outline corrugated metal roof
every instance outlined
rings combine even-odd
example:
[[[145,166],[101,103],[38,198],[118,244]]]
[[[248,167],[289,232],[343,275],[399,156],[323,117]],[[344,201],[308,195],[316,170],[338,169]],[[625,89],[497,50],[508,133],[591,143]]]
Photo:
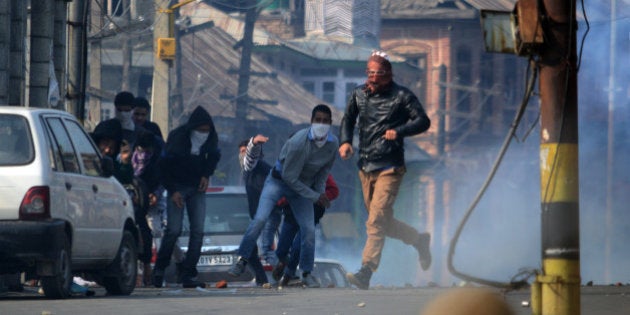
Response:
[[[381,17],[384,19],[470,19],[476,17],[476,10],[463,0],[381,0]]]
[[[516,0],[464,0],[469,4],[479,10],[486,10],[507,11],[511,11],[515,8]]]
[[[430,19],[446,19],[477,18],[475,11],[480,10],[512,11],[517,0],[381,0],[381,13],[383,18],[388,19],[408,19],[413,18],[417,19],[421,18]]]
[[[185,109],[190,110],[197,105],[201,105],[208,110],[213,117],[235,117],[235,104],[234,99],[238,86],[238,78],[236,74],[230,74],[229,69],[238,69],[241,55],[240,51],[232,48],[236,42],[230,35],[218,28],[214,27],[181,37],[183,94]],[[277,101],[277,105],[256,103],[250,103],[247,115],[247,120],[272,120],[272,116],[287,120],[295,124],[304,124],[310,122],[311,111],[314,105],[324,102],[314,96],[287,77],[278,73],[276,77],[268,76],[252,76],[249,85],[249,97],[262,100]],[[275,71],[256,57],[252,55],[251,71],[259,73],[271,73]],[[342,114],[331,106],[333,110],[333,120],[339,122]]]
[[[315,38],[301,38],[287,41],[281,45],[316,59],[324,61],[332,60],[337,61],[356,61],[365,62],[369,57],[374,49],[374,48],[353,45],[340,39],[322,36],[319,36]],[[405,62],[404,58],[392,55],[388,58],[392,62]]]

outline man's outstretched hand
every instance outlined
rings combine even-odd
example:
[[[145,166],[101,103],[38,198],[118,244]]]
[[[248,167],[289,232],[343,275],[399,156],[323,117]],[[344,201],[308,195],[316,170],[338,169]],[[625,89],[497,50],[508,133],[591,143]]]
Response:
[[[316,202],[316,204],[325,208],[329,208],[331,203],[330,202],[330,201],[325,194],[326,193],[321,193],[323,194],[320,194],[319,198]]]

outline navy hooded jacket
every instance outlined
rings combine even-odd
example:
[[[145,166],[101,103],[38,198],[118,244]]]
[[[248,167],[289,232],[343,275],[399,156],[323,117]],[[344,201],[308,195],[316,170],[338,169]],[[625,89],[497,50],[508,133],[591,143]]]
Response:
[[[176,185],[181,185],[197,187],[200,183],[201,177],[209,178],[214,172],[220,157],[220,151],[218,148],[218,137],[210,114],[203,107],[198,106],[191,115],[187,123],[171,131],[169,134],[161,161],[162,177],[162,183],[165,188],[170,193],[176,192]],[[210,124],[210,133],[207,139],[200,148],[199,155],[191,155],[191,149],[192,146],[190,136],[191,132],[201,125]]]

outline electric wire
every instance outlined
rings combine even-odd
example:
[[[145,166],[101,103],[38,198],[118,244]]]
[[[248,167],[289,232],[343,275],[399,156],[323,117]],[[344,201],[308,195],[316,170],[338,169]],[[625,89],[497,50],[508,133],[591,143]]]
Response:
[[[450,244],[447,263],[449,271],[451,274],[464,280],[505,289],[517,289],[527,285],[527,281],[523,279],[519,280],[514,278],[509,282],[501,282],[492,280],[484,279],[474,276],[466,274],[456,269],[453,263],[453,259],[457,243],[465,225],[493,179],[504,156],[515,134],[517,128],[522,118],[531,95],[533,91],[537,76],[537,70],[534,59],[530,59],[528,66],[528,72],[532,71],[529,77],[525,94],[508,132],[500,149],[496,159],[485,181],[474,199],[465,213],[452,238]],[[530,275],[534,273],[534,270],[526,273]]]
[[[576,69],[578,69],[575,71],[579,71],[581,63],[583,49],[587,34],[589,33],[590,29],[590,25],[586,12],[583,0],[581,0],[582,13],[583,13],[584,18],[586,26],[586,30],[584,34],[583,35],[580,47]]]

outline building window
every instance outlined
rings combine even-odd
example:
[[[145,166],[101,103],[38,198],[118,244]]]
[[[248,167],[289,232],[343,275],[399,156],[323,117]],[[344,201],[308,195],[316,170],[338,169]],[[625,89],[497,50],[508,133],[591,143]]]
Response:
[[[125,8],[123,8],[123,1],[119,0],[106,0],[106,7],[108,15],[113,16],[120,16],[122,15]]]
[[[335,82],[323,82],[322,97],[322,99],[326,102],[330,104],[334,104],[335,100]]]
[[[415,89],[417,97],[422,103],[426,102],[427,73],[426,69],[427,65],[427,53],[414,53],[412,54],[402,54],[405,58],[406,63],[411,66],[415,69],[418,76],[415,81],[415,85],[411,85],[408,87],[412,87]]]
[[[427,55],[425,54],[414,54],[412,55],[404,55],[405,58],[407,63],[421,70],[426,70],[427,59]]]
[[[111,110],[109,109],[101,109],[101,121],[103,121],[112,118],[111,115]]]
[[[455,95],[454,113],[456,114],[456,118],[449,120],[453,123],[449,130],[455,134],[465,134],[470,126],[470,116],[465,114],[469,114],[471,110],[471,91],[464,89],[457,89]],[[456,53],[455,76],[455,82],[464,86],[470,86],[472,82],[471,78],[472,74],[471,70],[472,66],[472,56],[471,56],[469,47],[460,47]]]
[[[315,95],[315,83],[311,81],[306,81],[302,83],[302,87],[309,92],[314,95]]]
[[[302,76],[325,76],[334,77],[338,74],[336,69],[322,68],[305,68],[301,69],[300,74]]]

